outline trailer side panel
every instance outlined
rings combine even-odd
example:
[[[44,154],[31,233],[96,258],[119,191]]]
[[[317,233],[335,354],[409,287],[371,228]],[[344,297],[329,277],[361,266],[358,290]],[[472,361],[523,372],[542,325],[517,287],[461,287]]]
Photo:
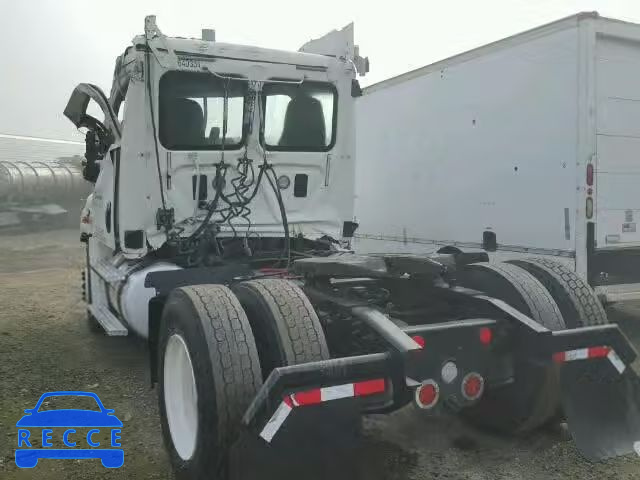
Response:
[[[578,141],[578,35],[576,23],[531,35],[524,41],[510,42],[448,66],[381,87],[372,88],[357,102],[357,161],[356,212],[360,226],[355,246],[362,252],[387,251],[423,252],[433,250],[435,244],[455,244],[470,248],[482,246],[484,231],[494,235],[499,248],[527,249],[572,257],[575,250],[576,164]]]

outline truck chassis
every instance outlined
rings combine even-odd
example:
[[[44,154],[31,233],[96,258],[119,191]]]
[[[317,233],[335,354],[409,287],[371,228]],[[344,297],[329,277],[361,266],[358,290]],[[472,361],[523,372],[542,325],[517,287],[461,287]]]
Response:
[[[220,357],[224,372],[204,374],[194,366],[191,374],[196,390],[227,391],[223,356],[230,353],[229,366],[251,367],[233,378],[231,388],[247,393],[240,398],[223,392],[221,401],[234,406],[225,423],[225,445],[230,446],[242,431],[252,432],[276,446],[298,435],[295,425],[301,410],[321,411],[327,405],[367,413],[388,413],[413,403],[428,414],[456,413],[475,424],[504,432],[525,433],[555,419],[562,410],[579,450],[592,461],[629,453],[638,448],[640,387],[636,373],[630,366],[637,354],[617,325],[601,323],[606,317],[571,316],[598,298],[577,276],[571,280],[591,297],[572,302],[564,285],[535,273],[536,259],[516,265],[483,263],[477,254],[440,254],[431,258],[398,255],[366,256],[345,253],[295,260],[291,268],[250,269],[243,264],[189,274],[189,270],[150,273],[145,282],[159,293],[151,304],[150,350],[152,382],[158,382],[165,437],[179,471],[195,475],[223,468],[229,452],[209,456],[204,464],[184,462],[172,437],[166,397],[167,381],[167,353],[177,303],[204,304],[205,314],[191,312],[190,323],[201,326],[197,334],[211,339],[202,350],[187,334],[181,338],[191,356]],[[235,312],[226,330],[223,322],[231,309]],[[235,335],[228,345],[214,340]],[[603,414],[603,405],[617,405]],[[210,328],[217,324],[225,333]]]

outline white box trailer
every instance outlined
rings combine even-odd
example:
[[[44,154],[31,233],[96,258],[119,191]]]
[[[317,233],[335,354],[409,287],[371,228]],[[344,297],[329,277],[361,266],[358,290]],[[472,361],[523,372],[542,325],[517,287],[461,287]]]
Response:
[[[640,298],[640,55],[640,25],[600,17],[597,13],[581,13],[375,84],[365,89],[357,104],[357,158],[356,219],[360,226],[353,244],[359,252],[429,252],[448,244],[465,250],[485,249],[493,258],[526,255],[551,255],[573,266],[608,302]]]

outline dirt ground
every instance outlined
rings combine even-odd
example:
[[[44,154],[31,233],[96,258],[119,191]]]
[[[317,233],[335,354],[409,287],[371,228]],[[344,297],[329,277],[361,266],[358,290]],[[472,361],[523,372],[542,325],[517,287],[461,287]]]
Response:
[[[121,338],[97,335],[88,329],[80,293],[80,271],[82,252],[76,231],[63,230],[36,234],[0,235],[0,479],[38,478],[43,479],[125,478],[156,479],[173,478],[161,440],[155,391],[149,385],[147,353],[143,342],[131,337]],[[339,469],[313,468],[307,472],[306,478],[360,479],[466,479],[470,480],[509,479],[640,479],[640,457],[630,456],[600,463],[590,463],[581,458],[572,442],[561,428],[544,430],[526,438],[509,438],[492,435],[470,428],[455,418],[429,418],[412,406],[388,416],[376,416],[365,419],[364,437],[352,452],[353,468]],[[43,391],[86,390],[97,393],[107,408],[113,408],[124,424],[121,435],[126,460],[122,469],[104,469],[98,460],[41,460],[34,469],[19,469],[14,463],[14,450],[18,444],[16,423],[25,408],[32,408]],[[609,312],[612,319],[619,321],[636,344],[640,344],[640,305]],[[318,465],[332,465],[334,458],[323,458]]]

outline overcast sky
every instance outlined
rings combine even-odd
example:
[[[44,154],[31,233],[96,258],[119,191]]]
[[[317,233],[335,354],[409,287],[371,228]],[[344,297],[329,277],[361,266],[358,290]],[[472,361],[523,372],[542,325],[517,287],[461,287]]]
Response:
[[[111,0],[99,1],[77,0],[0,0],[0,132],[63,139],[77,139],[73,126],[61,114],[73,86],[81,82],[93,82],[109,93],[115,57],[120,54],[136,34],[142,33],[145,14],[156,14],[162,32],[172,36],[200,36],[201,28],[215,28],[219,41],[294,50],[310,39],[355,21],[356,43],[361,46],[361,54],[370,58],[372,71],[361,83],[370,84],[530,28],[582,11],[597,11],[602,15],[640,23],[640,0],[424,0],[420,1],[326,0],[307,2],[300,0],[237,0],[230,2],[219,0]]]

